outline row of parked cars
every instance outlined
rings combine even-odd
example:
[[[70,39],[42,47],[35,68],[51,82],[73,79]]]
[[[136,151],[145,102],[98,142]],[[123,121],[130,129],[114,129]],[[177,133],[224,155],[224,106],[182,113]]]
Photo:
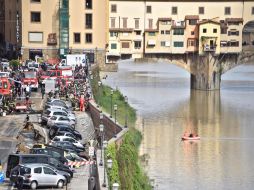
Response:
[[[82,162],[88,160],[85,152],[85,146],[81,143],[82,135],[75,128],[77,122],[75,114],[73,113],[71,104],[59,99],[51,99],[46,102],[42,116],[42,123],[49,129],[48,135],[51,140],[49,144],[45,145],[41,144],[34,145],[32,149],[30,149],[30,154],[15,154],[9,155],[7,167],[6,176],[10,178],[11,182],[18,184],[18,181],[22,175],[24,185],[28,186],[32,189],[35,189],[39,186],[55,186],[61,188],[66,184],[70,182],[73,175],[74,169],[68,166],[67,162]]]

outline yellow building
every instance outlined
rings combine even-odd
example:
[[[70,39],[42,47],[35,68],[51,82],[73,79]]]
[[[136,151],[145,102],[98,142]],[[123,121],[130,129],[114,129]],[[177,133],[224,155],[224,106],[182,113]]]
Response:
[[[94,55],[98,53],[102,55],[107,44],[107,9],[106,9],[108,1],[94,0],[52,0],[48,1],[44,0],[19,0],[20,4],[17,4],[17,0],[5,0],[5,7],[10,7],[11,16],[16,18],[16,8],[13,9],[12,3],[18,6],[20,19],[19,21],[20,29],[20,40],[18,45],[16,41],[15,44],[19,46],[23,60],[32,59],[37,55],[42,57],[46,60],[49,58],[57,58],[61,55],[68,53],[89,53],[89,59],[92,60],[99,57]],[[6,32],[5,40],[9,41],[8,35],[12,36],[12,38],[16,40],[16,27],[11,29]],[[7,15],[6,22],[11,19],[17,21]],[[4,10],[8,13],[9,9]]]
[[[204,52],[215,52],[215,54],[220,54],[220,34],[221,32],[220,27],[220,23],[212,20],[207,20],[199,22],[199,54],[204,54]]]
[[[139,49],[133,49],[131,56],[133,58],[138,58],[148,55],[150,58],[153,54],[155,58],[159,54],[185,54],[195,52],[202,54],[205,48],[201,48],[202,44],[199,32],[200,32],[200,28],[207,27],[215,27],[217,30],[217,34],[209,33],[214,39],[209,40],[209,50],[211,51],[211,47],[215,48],[215,53],[238,53],[242,51],[242,30],[245,24],[253,20],[254,20],[254,1],[250,0],[240,1],[242,0],[231,0],[233,1],[223,0],[218,1],[212,0],[201,0],[197,1],[191,0],[181,0],[177,1],[173,0],[151,0],[147,1],[141,0],[109,0],[109,11],[108,24],[111,29],[115,27],[119,29],[118,36],[121,36],[121,29],[125,27],[134,30],[138,30],[139,38],[138,43],[136,40],[137,35],[133,35],[129,36],[129,43],[140,45]],[[160,22],[160,18],[170,18],[171,20],[170,25],[165,25]],[[216,17],[216,24],[209,25],[201,24],[206,20],[214,20]],[[220,25],[224,25],[228,29],[226,34],[222,33],[226,30],[220,28]],[[114,49],[114,54],[121,56],[121,52]],[[202,34],[203,40],[208,37],[208,34]],[[227,47],[219,47],[227,41]],[[108,47],[108,56],[112,51],[108,45]],[[119,38],[115,36],[114,41],[119,41]],[[111,44],[111,37],[107,43]],[[234,22],[235,18],[237,21],[242,20],[241,22]],[[234,35],[229,35],[228,30]],[[168,35],[164,35],[166,31]],[[108,58],[110,61],[110,56]]]

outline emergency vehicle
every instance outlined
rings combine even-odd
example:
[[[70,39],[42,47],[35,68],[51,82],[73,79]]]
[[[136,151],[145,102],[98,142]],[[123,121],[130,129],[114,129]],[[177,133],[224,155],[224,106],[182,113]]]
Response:
[[[24,72],[25,77],[23,78],[22,83],[25,85],[30,85],[31,88],[37,91],[38,89],[39,83],[38,85],[37,73],[33,71],[28,71]]]
[[[7,77],[1,77],[0,80],[0,94],[2,94],[4,96],[11,95],[11,84],[8,79]]]
[[[73,76],[73,72],[71,68],[66,68],[64,69],[53,69],[49,70],[46,72],[42,73],[42,75],[40,77],[40,82],[43,83],[43,80],[50,78],[55,79],[65,79],[67,81],[72,81],[74,79]]]

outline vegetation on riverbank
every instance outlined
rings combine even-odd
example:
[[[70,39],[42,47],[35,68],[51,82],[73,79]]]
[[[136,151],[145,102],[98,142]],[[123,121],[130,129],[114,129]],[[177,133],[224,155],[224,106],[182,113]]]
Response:
[[[112,101],[112,117],[115,118],[114,105],[115,103],[117,106],[117,110],[116,114],[117,122],[123,126],[125,125],[125,118],[127,115],[127,126],[129,127],[133,127],[135,126],[136,118],[136,113],[134,109],[127,103],[125,102],[125,98],[121,93],[119,90],[115,90],[110,87],[103,84],[99,88],[98,81],[100,81],[99,71],[98,67],[93,70],[93,78],[91,81],[94,98],[95,100],[100,106],[104,112],[111,114],[111,90],[113,90]]]
[[[126,102],[124,97],[119,90],[114,90],[113,97],[112,95],[113,105],[117,104],[118,107],[117,112],[117,120],[123,127],[125,124],[125,117],[127,113],[129,131],[125,134],[120,145],[114,144],[109,144],[107,150],[105,154],[107,159],[113,159],[112,168],[107,170],[108,177],[109,181],[109,189],[112,189],[112,184],[117,182],[122,190],[150,190],[152,189],[148,178],[145,173],[141,167],[139,160],[138,148],[139,148],[142,139],[142,135],[138,130],[134,128],[136,120],[136,113],[134,109]],[[101,106],[102,110],[110,114],[111,112],[111,88],[102,84],[100,88],[98,84],[98,80],[100,82],[99,69],[97,68],[93,70],[93,78],[91,81],[93,93],[96,102]],[[114,118],[114,109],[112,115]]]

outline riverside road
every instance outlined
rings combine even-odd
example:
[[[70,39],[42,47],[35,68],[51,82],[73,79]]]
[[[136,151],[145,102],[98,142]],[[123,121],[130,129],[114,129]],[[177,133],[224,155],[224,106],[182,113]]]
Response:
[[[128,96],[130,104],[137,110],[138,116],[137,128],[141,130],[144,138],[140,150],[140,154],[145,156],[145,165],[149,175],[154,182],[155,188],[161,190],[176,189],[205,189],[209,190],[220,189],[253,189],[254,183],[254,167],[253,163],[254,155],[254,116],[254,65],[241,66],[234,69],[222,76],[221,90],[213,92],[199,91],[190,91],[190,74],[176,66],[164,63],[135,63],[131,61],[124,61],[119,64],[119,71],[116,73],[104,73],[108,75],[107,79],[102,81],[114,88],[119,88],[123,94]],[[182,142],[181,137],[185,131],[191,131],[199,134],[202,139],[198,142]]]

